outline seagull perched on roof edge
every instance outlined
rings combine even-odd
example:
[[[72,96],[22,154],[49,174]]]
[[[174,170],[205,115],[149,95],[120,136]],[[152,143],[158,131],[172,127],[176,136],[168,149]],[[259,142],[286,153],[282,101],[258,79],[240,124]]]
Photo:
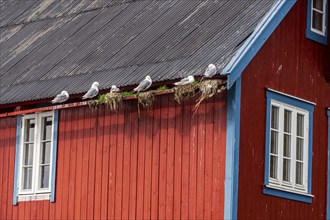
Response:
[[[63,91],[55,97],[52,101],[52,103],[61,103],[67,101],[69,97],[69,95],[67,91]]]
[[[182,79],[178,82],[174,83],[174,85],[185,85],[193,83],[195,81],[194,76],[190,75]]]
[[[152,83],[152,81],[149,75],[147,75],[145,79],[142,81],[140,83],[137,87],[132,90],[135,92],[139,92],[147,90],[151,85]]]
[[[213,64],[209,64],[206,70],[205,71],[204,75],[201,80],[202,81],[204,77],[209,78],[213,77],[217,72],[217,69],[215,65]]]
[[[82,98],[83,99],[89,99],[94,97],[97,96],[97,95],[99,91],[100,90],[98,88],[99,84],[98,82],[94,82],[89,90]]]
[[[119,89],[116,85],[112,85],[110,91],[110,93],[119,92],[120,90]]]

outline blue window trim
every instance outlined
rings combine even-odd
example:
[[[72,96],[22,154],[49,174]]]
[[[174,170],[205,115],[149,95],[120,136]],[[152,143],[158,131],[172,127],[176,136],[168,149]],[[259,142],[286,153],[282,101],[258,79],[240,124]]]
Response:
[[[311,21],[312,16],[311,12],[312,8],[312,0],[307,0],[307,19],[306,36],[307,38],[315,41],[322,44],[327,45],[328,26],[328,1],[326,1],[325,10],[325,24],[326,28],[325,32],[325,36],[322,35],[312,31],[311,28]]]
[[[18,176],[20,148],[21,128],[21,120],[22,116],[18,114],[17,118],[16,127],[16,139],[15,158],[14,179],[13,201],[13,205],[17,205],[18,201]],[[55,202],[55,186],[56,168],[57,148],[58,128],[58,110],[54,110],[54,123],[53,140],[52,165],[51,185],[51,189],[50,202]]]
[[[330,107],[327,111],[328,121],[328,163],[327,180],[327,208],[326,219],[330,219]]]
[[[274,90],[267,89],[266,92],[267,101],[266,114],[266,135],[265,158],[265,169],[263,193],[275,196],[294,200],[308,203],[312,203],[312,196],[298,194],[267,187],[269,183],[269,178],[268,180],[269,172],[269,156],[270,151],[269,146],[270,114],[271,109],[271,100],[275,100],[284,103],[301,108],[309,112],[309,125],[308,160],[308,185],[307,194],[311,195],[312,183],[311,181],[312,177],[312,147],[313,139],[312,141],[313,133],[313,120],[314,104],[310,102],[299,99],[289,95],[274,91]]]
[[[18,185],[17,187],[18,179],[18,175],[19,157],[20,144],[21,126],[21,117],[22,116],[18,115],[16,120],[16,140],[15,157],[15,161],[14,176],[14,180],[13,201],[13,205],[17,205],[18,199],[17,195],[18,193]]]

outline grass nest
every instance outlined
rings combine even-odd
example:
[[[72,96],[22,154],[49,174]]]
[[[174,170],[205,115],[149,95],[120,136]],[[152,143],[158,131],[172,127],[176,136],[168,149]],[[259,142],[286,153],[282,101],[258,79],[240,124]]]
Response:
[[[138,101],[138,105],[142,105],[143,108],[147,109],[151,109],[153,106],[153,104],[155,100],[155,95],[154,91],[147,91],[149,92],[144,92],[140,93],[137,95]]]
[[[90,108],[94,110],[96,110],[100,104],[99,100],[89,100],[87,103],[89,107]]]
[[[181,102],[189,98],[194,96],[198,87],[199,83],[197,82],[198,83],[194,83],[186,85],[179,86],[174,88],[174,98],[180,105],[181,103]]]
[[[120,93],[112,92],[114,93],[107,93],[105,96],[104,104],[111,110],[114,111],[118,111],[119,108],[122,107],[123,101],[123,95]]]
[[[194,114],[196,113],[200,105],[203,101],[208,99],[214,96],[215,94],[222,93],[226,88],[224,85],[222,80],[206,80],[208,81],[204,81],[198,84],[198,88],[199,88],[201,94],[199,98],[195,101],[197,102],[194,108]]]

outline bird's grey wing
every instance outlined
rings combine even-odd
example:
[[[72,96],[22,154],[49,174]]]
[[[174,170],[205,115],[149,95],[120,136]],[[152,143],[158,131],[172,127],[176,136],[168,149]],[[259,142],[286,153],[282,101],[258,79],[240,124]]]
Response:
[[[148,80],[144,80],[137,86],[139,87],[136,87],[135,91],[143,91],[149,88],[151,84]]]
[[[83,96],[87,98],[96,96],[98,93],[98,89],[94,88],[92,88]]]
[[[64,94],[59,94],[54,98],[53,102],[62,102],[66,101],[68,97]]]

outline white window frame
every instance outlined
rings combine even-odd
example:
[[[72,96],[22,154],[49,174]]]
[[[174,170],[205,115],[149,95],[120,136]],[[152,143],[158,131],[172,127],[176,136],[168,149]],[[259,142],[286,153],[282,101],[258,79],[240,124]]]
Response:
[[[310,21],[311,21],[310,25],[311,31],[323,36],[326,36],[326,8],[327,0],[323,0],[323,9],[321,12],[319,9],[313,8],[313,2],[316,0],[311,0],[311,6],[310,11],[311,9]],[[321,13],[323,15],[322,18],[322,31],[317,30],[319,29],[314,29],[313,26],[313,11],[315,11]]]
[[[54,111],[45,112],[27,115],[23,116],[22,121],[20,143],[20,154],[19,158],[18,181],[17,185],[18,189],[18,201],[38,200],[49,199],[49,195],[51,194],[51,182],[53,161],[53,149],[54,145],[53,141],[54,129]],[[44,188],[39,188],[38,179],[39,181],[39,166],[40,162],[41,140],[42,118],[46,117],[52,117],[52,121],[51,136],[50,140],[51,142],[50,156],[49,169],[49,183],[48,188],[42,189]],[[22,188],[23,180],[22,182],[23,168],[22,166],[23,162],[23,153],[25,129],[25,124],[27,119],[35,119],[35,132],[34,137],[33,160],[32,183],[32,190],[23,190]]]
[[[272,107],[274,106],[279,108],[279,112],[278,147],[278,154],[277,179],[271,178],[270,175],[271,164],[270,163],[270,158],[271,152],[269,152],[269,170],[268,172],[269,186],[276,188],[284,189],[284,190],[296,193],[308,193],[308,160],[309,126],[309,111],[284,103],[280,102],[276,100],[271,100],[270,113],[270,123],[272,120]],[[284,144],[283,146],[284,128],[284,110],[288,110],[292,112],[291,117],[291,151],[290,174],[290,182],[283,181],[283,152]],[[297,184],[295,179],[296,175],[296,147],[297,133],[296,129],[297,123],[297,114],[300,114],[304,116],[304,123],[303,127],[304,131],[303,158],[303,185]],[[271,140],[271,131],[272,129],[270,125],[269,136],[269,140]],[[269,149],[271,149],[271,141],[269,141]]]

